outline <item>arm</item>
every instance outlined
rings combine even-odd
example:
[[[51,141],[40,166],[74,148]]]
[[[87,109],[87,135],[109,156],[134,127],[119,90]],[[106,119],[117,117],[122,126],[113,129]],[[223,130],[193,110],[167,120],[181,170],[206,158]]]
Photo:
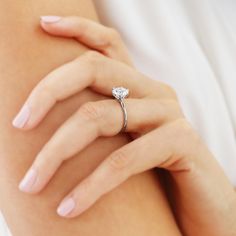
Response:
[[[23,133],[13,128],[11,122],[13,118],[32,89],[45,75],[53,69],[75,58],[87,49],[76,42],[56,38],[52,38],[43,33],[39,26],[39,16],[47,14],[70,15],[78,15],[90,18],[97,19],[92,3],[88,0],[50,1],[43,0],[39,1],[30,0],[23,1],[0,1],[0,29],[1,33],[0,46],[0,95],[0,186],[1,190],[0,199],[0,206],[14,236],[29,235],[39,236],[44,235],[62,236],[69,235],[138,235],[180,235],[156,176],[150,171],[132,178],[116,190],[105,197],[83,216],[72,220],[66,220],[59,217],[56,213],[56,209],[61,200],[74,186],[86,176],[110,153],[128,141],[127,136],[119,136],[112,138],[101,138],[64,165],[42,193],[36,196],[28,196],[18,191],[18,185],[25,172],[30,166],[38,152],[60,125],[82,104],[87,101],[100,99],[104,97],[88,90],[65,101],[59,103],[50,113],[42,124],[34,130]]]
[[[112,30],[88,20],[76,17],[65,17],[48,24],[43,23],[42,27],[51,34],[75,38],[84,41],[103,53],[90,52],[69,63],[58,68],[44,78],[34,89],[25,103],[33,107],[31,116],[22,129],[30,129],[41,121],[54,104],[50,98],[54,101],[58,101],[84,89],[88,87],[104,95],[111,95],[111,91],[114,86],[123,86],[130,89],[130,97],[125,99],[128,112],[128,124],[126,131],[136,134],[131,142],[113,152],[86,178],[80,183],[66,196],[59,209],[68,209],[58,212],[61,216],[71,218],[79,215],[91,207],[97,200],[133,175],[153,167],[158,167],[166,169],[170,172],[172,179],[172,194],[175,212],[181,228],[186,235],[235,235],[236,197],[233,187],[208,149],[184,117],[174,92],[170,87],[157,81],[151,80],[130,66],[130,63],[122,63],[118,60],[114,60],[114,55],[121,55],[123,47],[119,35]],[[109,99],[101,101],[88,103],[84,105],[60,127],[37,156],[31,168],[37,170],[38,180],[29,188],[21,189],[28,193],[38,192],[43,189],[45,185],[57,169],[58,165],[61,161],[71,157],[71,152],[75,153],[81,151],[93,140],[99,137],[108,137],[116,135],[120,130],[122,121],[120,106],[113,100]],[[71,144],[68,140],[77,140],[82,136],[84,142]],[[44,96],[42,88],[47,88],[49,96]],[[44,106],[42,110],[35,109],[43,102]],[[110,54],[110,58],[101,54]],[[91,30],[95,34],[88,34]]]

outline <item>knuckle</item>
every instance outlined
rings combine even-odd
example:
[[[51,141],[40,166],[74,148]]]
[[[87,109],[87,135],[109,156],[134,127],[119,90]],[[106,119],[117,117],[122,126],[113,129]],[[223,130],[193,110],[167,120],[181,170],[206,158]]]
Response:
[[[151,93],[155,98],[158,90],[159,98],[161,95],[161,97],[175,100],[179,100],[177,98],[177,94],[175,90],[169,85],[168,84],[157,81],[152,81],[152,91]]]
[[[85,75],[86,78],[93,79],[96,77],[96,74],[101,65],[103,57],[100,53],[91,50],[87,52],[80,57],[79,56],[78,61],[79,65],[82,65],[82,70]]]
[[[94,185],[96,181],[96,179],[92,178],[92,176],[90,175],[87,177],[72,190],[71,195],[73,197],[76,199],[77,199],[78,194],[83,193],[88,197],[82,199],[80,200],[84,202],[81,204],[91,201],[91,199],[95,196],[91,195],[91,191],[93,191],[94,187],[97,188]]]
[[[178,102],[175,100],[171,99],[167,99],[163,104],[163,106],[165,106],[169,108],[169,112],[172,113],[177,113],[179,114],[181,109]]]
[[[129,156],[123,151],[116,151],[109,159],[109,164],[113,170],[114,169],[117,170],[124,169],[127,165],[129,161]]]
[[[174,99],[177,100],[177,94],[175,90],[169,85],[165,84],[163,84],[163,89],[166,94],[168,94],[169,97]]]
[[[178,119],[175,123],[175,137],[181,142],[181,146],[185,146],[187,150],[189,150],[197,147],[201,141],[201,138],[193,128],[192,126],[186,119],[182,118],[180,119]],[[187,144],[189,145],[186,145]]]
[[[189,136],[192,131],[192,127],[191,126],[187,121],[186,119],[179,119],[175,121],[173,125],[174,126],[173,129],[175,132],[177,136],[184,137]]]
[[[177,100],[171,99],[167,99],[163,101],[161,99],[160,102],[161,102],[163,106],[163,110],[164,110],[168,113],[167,116],[169,115],[170,120],[171,120],[175,119],[173,120],[184,118],[184,115],[180,106]],[[166,109],[167,108],[169,109]]]
[[[181,169],[187,171],[194,171],[197,158],[199,158],[199,154],[202,150],[206,151],[204,143],[201,138],[191,125],[186,119],[180,119],[175,122],[175,129],[174,127],[175,133],[173,138],[174,144],[174,150],[175,156],[179,158],[179,160],[175,163],[178,165],[178,169]]]
[[[192,134],[193,130],[193,129],[190,123],[185,119],[179,119],[178,121],[177,119],[176,125],[178,126],[179,130],[184,136],[188,136]]]
[[[95,120],[99,119],[103,116],[104,112],[104,106],[97,104],[99,103],[93,102],[89,102],[85,104],[80,107],[79,112],[80,116],[81,116],[87,120]]]
[[[101,54],[92,50],[86,52],[81,56],[77,57],[73,62],[78,66],[80,73],[80,74],[83,78],[84,79],[89,82],[89,84],[93,83],[97,76],[98,71],[101,66],[102,56]]]
[[[120,34],[116,29],[112,28],[108,28],[108,39],[107,46],[113,46],[119,42],[121,42],[121,38]]]
[[[85,193],[88,193],[91,189],[93,186],[94,180],[91,175],[89,176],[85,179],[83,181],[81,185],[80,186],[80,190]]]
[[[85,61],[93,64],[98,63],[101,59],[101,55],[100,53],[93,50],[91,50],[87,52],[83,55],[83,57]]]
[[[58,99],[58,97],[53,88],[55,86],[51,83],[48,82],[51,82],[47,79],[42,80],[38,85],[37,88],[37,94],[40,94],[44,96],[45,98],[46,96],[48,100],[53,100],[51,101],[56,102]]]
[[[109,34],[111,39],[120,39],[120,34],[117,30],[113,28],[109,28]]]
[[[170,99],[156,99],[154,100],[153,101],[153,105],[152,107],[156,109],[153,109],[153,114],[155,115],[156,119],[154,125],[154,127],[161,127],[159,126],[167,123],[174,122],[179,119],[184,118],[184,115],[179,104],[176,100]]]

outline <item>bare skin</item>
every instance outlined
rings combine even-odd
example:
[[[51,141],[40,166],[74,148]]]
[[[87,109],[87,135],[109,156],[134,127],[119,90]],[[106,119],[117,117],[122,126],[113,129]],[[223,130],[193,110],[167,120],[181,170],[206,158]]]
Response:
[[[39,16],[48,14],[63,15],[78,15],[97,20],[96,15],[92,4],[89,0],[51,1],[44,0],[36,2],[32,0],[26,0],[23,5],[21,1],[0,1],[0,28],[2,36],[0,40],[0,91],[1,95],[0,106],[0,185],[1,189],[0,200],[0,206],[14,236],[29,235],[39,236],[44,235],[95,235],[138,235],[163,235],[174,236],[180,234],[163,192],[157,176],[151,171],[132,177],[118,188],[108,194],[99,201],[88,211],[77,218],[69,220],[61,218],[56,214],[56,209],[62,198],[80,181],[86,176],[105,158],[114,150],[128,142],[129,138],[123,134],[112,138],[101,138],[63,165],[56,175],[42,192],[35,196],[26,195],[18,190],[18,184],[33,161],[36,155],[42,147],[49,139],[58,127],[82,104],[88,101],[94,101],[105,97],[87,90],[65,101],[61,102],[50,112],[45,120],[35,129],[24,133],[13,128],[11,122],[13,118],[32,89],[44,76],[57,67],[75,58],[87,49],[75,42],[57,38],[51,38],[42,31],[39,26]]]
[[[55,36],[73,38],[85,44],[92,50],[51,72],[35,87],[26,101],[21,111],[14,120],[13,125],[22,131],[31,129],[39,124],[55,104],[88,87],[95,91],[107,96],[111,96],[111,90],[117,90],[116,86],[123,86],[130,89],[130,96],[125,99],[128,115],[128,123],[125,131],[130,133],[132,138],[130,142],[112,153],[89,175],[73,189],[61,203],[57,212],[62,217],[73,218],[81,214],[92,206],[96,201],[132,176],[154,167],[160,167],[169,171],[173,179],[173,186],[172,197],[175,201],[175,212],[185,235],[212,235],[216,236],[229,235],[235,235],[236,196],[232,185],[229,181],[213,156],[197,133],[191,126],[184,116],[175,93],[172,88],[165,84],[152,80],[136,70],[133,66],[121,37],[117,31],[85,18],[75,17],[43,16],[41,20],[41,25],[46,32]],[[56,132],[38,154],[28,173],[20,185],[21,192],[30,193],[36,193],[41,191],[63,162],[82,150],[99,137],[109,137],[117,135],[121,128],[122,116],[120,107],[115,99],[106,99],[102,101],[89,102],[80,107]],[[81,143],[76,141],[82,137]],[[43,103],[43,108],[39,105]],[[164,186],[172,186],[168,184]]]

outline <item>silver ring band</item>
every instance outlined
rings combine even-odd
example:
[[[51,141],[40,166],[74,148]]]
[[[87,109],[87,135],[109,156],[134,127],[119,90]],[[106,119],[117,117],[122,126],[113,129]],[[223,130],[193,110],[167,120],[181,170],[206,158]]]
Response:
[[[119,103],[121,107],[123,114],[123,126],[120,132],[125,132],[126,128],[127,128],[128,116],[126,108],[124,101],[125,98],[128,97],[129,94],[129,90],[125,88],[121,87],[116,87],[112,89],[112,94],[116,99]]]
[[[127,125],[128,118],[127,111],[125,105],[124,100],[118,100],[119,104],[120,103],[122,110],[124,119],[123,120],[123,126],[120,132],[125,132]]]

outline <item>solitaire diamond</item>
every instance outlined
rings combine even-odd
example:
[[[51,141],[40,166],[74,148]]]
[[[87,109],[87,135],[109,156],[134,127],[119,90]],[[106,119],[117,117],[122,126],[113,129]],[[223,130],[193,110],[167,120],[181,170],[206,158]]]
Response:
[[[112,94],[116,99],[121,100],[125,98],[129,95],[129,90],[123,87],[116,87],[112,89]]]

